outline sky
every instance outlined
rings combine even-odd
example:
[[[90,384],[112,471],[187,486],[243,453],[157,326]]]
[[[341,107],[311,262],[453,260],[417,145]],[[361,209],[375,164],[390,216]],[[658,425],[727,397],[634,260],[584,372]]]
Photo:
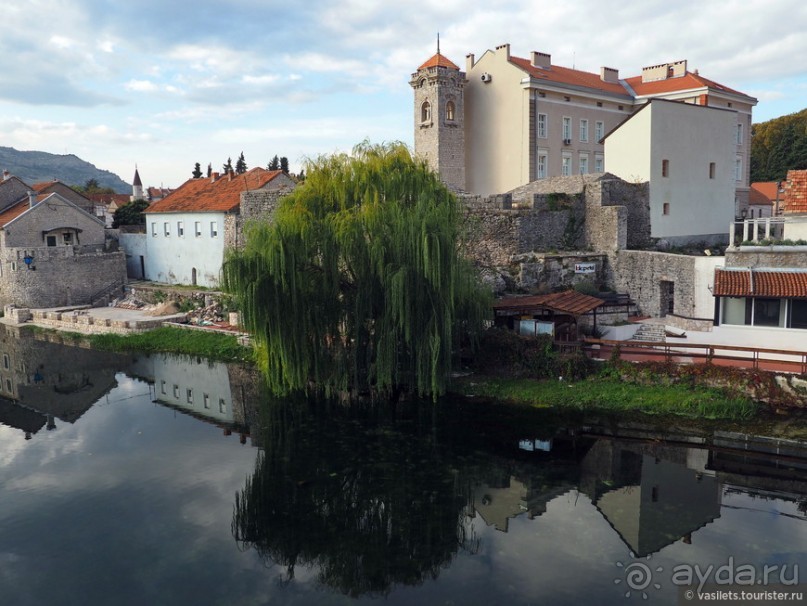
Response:
[[[510,42],[512,55],[526,57],[534,50],[550,53],[555,64],[599,73],[600,65],[618,68],[622,77],[638,75],[642,67],[686,58],[690,70],[759,99],[753,118],[756,123],[807,108],[807,4],[802,0],[644,0],[640,1],[584,0],[547,1],[543,0],[421,0],[414,2],[379,0],[233,0],[178,2],[163,0],[29,0],[3,5],[0,35],[0,146],[76,155],[131,182],[136,165],[145,186],[177,187],[190,177],[195,163],[217,169],[243,152],[248,167],[266,166],[274,155],[285,156],[296,173],[307,158],[350,149],[366,138],[372,142],[401,141],[413,145],[413,97],[408,81],[415,69],[435,52],[438,31],[442,53],[464,69],[466,56]]]

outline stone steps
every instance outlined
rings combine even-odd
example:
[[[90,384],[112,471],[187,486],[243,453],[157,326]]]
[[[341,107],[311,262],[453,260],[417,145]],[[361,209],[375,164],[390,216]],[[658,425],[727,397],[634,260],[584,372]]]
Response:
[[[666,343],[666,330],[664,325],[660,324],[651,324],[643,323],[634,335],[631,340],[635,341],[656,342]]]

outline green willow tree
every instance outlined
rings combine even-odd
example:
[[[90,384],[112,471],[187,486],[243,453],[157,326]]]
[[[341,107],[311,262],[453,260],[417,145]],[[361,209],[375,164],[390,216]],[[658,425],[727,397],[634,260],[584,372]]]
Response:
[[[245,249],[229,254],[223,269],[223,285],[238,298],[245,326],[253,336],[259,360],[273,392],[281,394],[299,390],[334,395],[390,397],[406,392],[435,398],[443,392],[451,370],[452,352],[468,335],[473,340],[489,310],[489,296],[469,262],[459,254],[464,217],[454,197],[424,163],[413,159],[405,145],[399,143],[375,146],[363,142],[351,154],[322,157],[307,164],[305,181],[280,203],[273,223],[254,223],[248,227]]]

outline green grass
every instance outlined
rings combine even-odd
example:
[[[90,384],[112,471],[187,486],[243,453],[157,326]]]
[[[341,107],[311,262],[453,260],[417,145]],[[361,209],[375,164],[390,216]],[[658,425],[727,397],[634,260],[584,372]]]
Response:
[[[462,395],[492,398],[530,406],[574,410],[595,410],[619,412],[641,412],[646,414],[673,415],[702,419],[749,419],[755,416],[759,408],[752,400],[731,397],[716,389],[701,387],[693,388],[681,385],[663,385],[645,386],[632,384],[608,377],[596,376],[574,383],[554,380],[510,379],[481,376],[469,376],[453,384],[451,390]]]
[[[252,350],[239,344],[235,336],[219,333],[166,327],[162,327],[147,332],[128,335],[117,335],[113,334],[91,335],[86,337],[92,347],[101,350],[120,352],[135,351],[149,353],[161,352],[193,355],[226,362],[253,360]]]

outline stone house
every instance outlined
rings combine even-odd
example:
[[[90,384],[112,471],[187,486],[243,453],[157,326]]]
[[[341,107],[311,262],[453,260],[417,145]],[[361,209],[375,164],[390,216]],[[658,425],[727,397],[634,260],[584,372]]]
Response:
[[[57,180],[38,183],[33,184],[32,188],[35,193],[41,195],[53,193],[57,193],[63,198],[69,201],[80,208],[91,214],[95,214],[95,209],[94,204],[90,198],[74,190],[65,184]]]
[[[121,291],[126,282],[124,255],[108,246],[103,222],[57,193],[37,195],[31,190],[27,196],[0,209],[0,304],[39,308],[86,304],[96,304],[111,295]]]
[[[190,179],[166,197],[151,204],[146,211],[146,234],[121,234],[121,244],[127,252],[127,263],[130,276],[157,282],[217,287],[226,249],[243,244],[243,222],[245,217],[257,216],[263,199],[268,197],[270,210],[280,196],[295,186],[293,180],[281,171],[270,171],[256,167],[241,175],[213,173],[209,178]]]

